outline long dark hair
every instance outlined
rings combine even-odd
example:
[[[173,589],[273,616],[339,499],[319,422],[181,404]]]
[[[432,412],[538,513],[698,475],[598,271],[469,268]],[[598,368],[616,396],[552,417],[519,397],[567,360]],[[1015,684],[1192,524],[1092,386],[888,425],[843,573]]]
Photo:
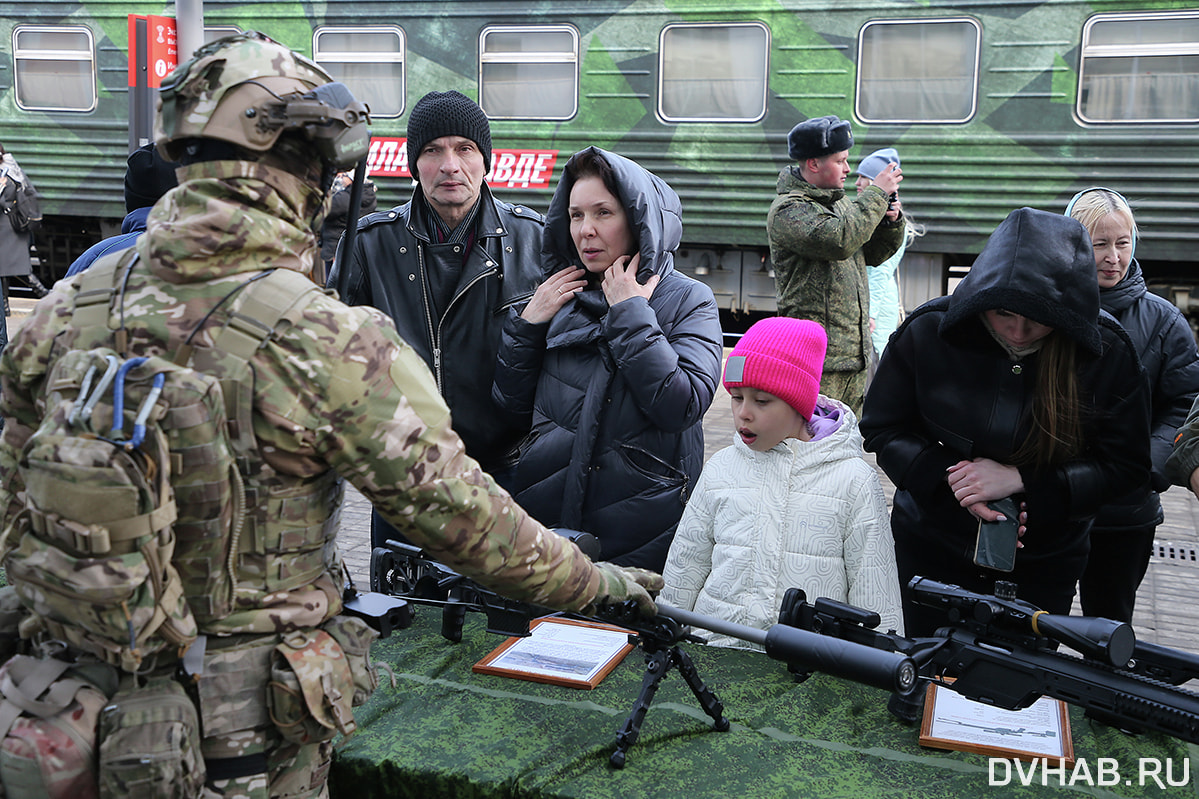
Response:
[[[1082,412],[1077,371],[1078,361],[1078,343],[1057,329],[1046,336],[1040,352],[1035,391],[1032,407],[1032,430],[1013,456],[1013,464],[1043,467],[1064,462],[1079,455],[1083,447]]]

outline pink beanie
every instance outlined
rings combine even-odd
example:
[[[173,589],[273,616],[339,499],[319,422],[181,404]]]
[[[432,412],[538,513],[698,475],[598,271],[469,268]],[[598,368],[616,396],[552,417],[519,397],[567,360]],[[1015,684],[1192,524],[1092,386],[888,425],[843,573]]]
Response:
[[[784,400],[807,420],[812,417],[817,399],[827,345],[827,333],[817,322],[786,317],[772,317],[759,321],[750,327],[733,349],[726,362],[723,380],[725,388],[748,387],[766,391]]]

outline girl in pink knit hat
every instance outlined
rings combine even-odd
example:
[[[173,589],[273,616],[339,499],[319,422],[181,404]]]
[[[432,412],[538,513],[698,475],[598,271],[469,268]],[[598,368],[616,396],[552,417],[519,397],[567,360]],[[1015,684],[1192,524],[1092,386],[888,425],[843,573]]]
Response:
[[[733,445],[716,453],[705,466],[675,534],[663,574],[666,585],[660,598],[675,606],[765,630],[776,622],[785,591],[795,586],[804,590],[809,598],[826,597],[880,613],[883,628],[903,632],[898,578],[885,498],[877,473],[862,457],[862,440],[854,413],[841,402],[818,394],[827,343],[826,331],[816,322],[775,316],[755,323],[728,356],[722,380],[731,397],[735,434]],[[710,644],[744,647],[743,642],[707,633]]]

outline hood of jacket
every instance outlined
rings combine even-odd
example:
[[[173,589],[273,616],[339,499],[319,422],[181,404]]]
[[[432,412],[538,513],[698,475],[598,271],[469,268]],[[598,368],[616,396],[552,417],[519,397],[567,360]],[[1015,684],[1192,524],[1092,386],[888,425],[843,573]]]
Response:
[[[127,214],[122,223],[121,233],[126,234],[142,232],[146,231],[147,219],[152,209],[152,205],[135,209]]]
[[[1009,215],[990,237],[968,273],[951,295],[939,331],[944,338],[952,335],[952,329],[989,310],[1004,309],[1061,331],[1095,355],[1101,352],[1098,318],[1100,306],[1094,254],[1089,236],[1081,223],[1069,217],[1022,207]]]
[[[643,284],[653,273],[664,277],[673,270],[674,253],[680,245],[682,230],[682,205],[677,193],[663,180],[627,158],[595,147],[591,147],[578,153],[593,152],[603,157],[615,172],[620,201],[637,240],[640,254],[639,279]],[[548,277],[569,265],[580,265],[578,253],[570,234],[569,201],[574,180],[564,174],[555,191],[546,216],[546,225],[542,249],[544,276]],[[603,300],[602,291],[583,291],[576,298],[586,304]],[[598,288],[598,280],[594,285],[587,288]]]
[[[313,225],[319,226],[325,206],[325,195],[289,172],[260,163],[240,161],[207,161],[182,167],[179,186],[168,192],[152,209],[147,219],[146,232],[138,244],[140,254],[159,278],[171,283],[198,282],[242,272],[261,271],[264,263],[309,274],[319,254]]]

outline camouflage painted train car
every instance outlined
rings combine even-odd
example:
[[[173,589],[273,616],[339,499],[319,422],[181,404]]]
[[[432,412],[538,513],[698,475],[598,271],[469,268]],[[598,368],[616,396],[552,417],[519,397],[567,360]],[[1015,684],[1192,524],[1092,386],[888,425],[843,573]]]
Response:
[[[207,2],[202,5],[207,36],[253,27],[313,57],[370,103],[374,115],[371,166],[383,205],[403,202],[410,187],[402,140],[409,110],[426,91],[456,88],[478,99],[492,121],[497,158],[490,180],[501,195],[544,209],[568,154],[591,143],[621,152],[668,179],[685,201],[683,267],[712,285],[724,307],[737,315],[773,309],[773,288],[763,225],[778,173],[786,164],[786,133],[800,119],[833,113],[854,120],[854,158],[882,146],[898,146],[904,160],[904,208],[928,229],[904,262],[904,300],[909,307],[944,291],[955,268],[968,264],[994,226],[1012,209],[1025,205],[1059,212],[1074,192],[1093,183],[1111,186],[1131,198],[1143,229],[1138,254],[1151,278],[1176,287],[1179,302],[1199,279],[1199,28],[1199,3],[1140,0],[1001,2],[994,0],[570,0],[549,2],[378,0]],[[120,223],[124,157],[129,150],[128,14],[174,15],[174,5],[142,2],[0,2],[0,137],[45,193],[49,224],[38,243],[45,280],[61,274],[75,254]]]

